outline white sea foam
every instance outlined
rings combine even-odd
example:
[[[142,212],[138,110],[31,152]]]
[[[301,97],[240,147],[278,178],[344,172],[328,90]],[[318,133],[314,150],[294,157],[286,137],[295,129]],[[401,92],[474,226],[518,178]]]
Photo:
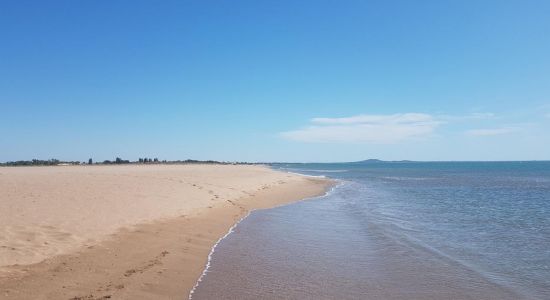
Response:
[[[218,245],[226,238],[232,233],[233,233],[235,228],[246,218],[253,212],[257,209],[252,209],[229,229],[227,233],[219,239],[212,247],[207,259],[207,262],[203,271],[194,285],[189,294],[188,299],[192,300],[193,295],[200,283],[207,274],[210,267],[213,255]],[[310,200],[315,199],[327,197],[335,191],[335,189],[344,184],[344,181],[340,180],[334,180],[338,183],[333,186],[328,190],[323,195],[314,197],[308,197],[301,200],[300,201]],[[290,204],[284,204],[269,208],[272,209]],[[309,176],[307,175],[295,173],[296,174],[304,176]]]
[[[338,173],[347,172],[350,170],[340,169],[331,170],[317,169],[287,169],[285,170],[290,170],[298,172],[306,172],[325,173]]]
[[[296,172],[286,171],[287,173],[297,175],[308,177],[317,178],[327,178],[327,176],[323,175],[311,175],[299,173]]]
[[[210,268],[212,257],[214,253],[216,248],[221,241],[231,234],[239,223],[247,217],[249,216],[252,211],[253,210],[251,210],[230,228],[226,234],[219,239],[218,240],[212,247],[207,259],[207,262],[203,271],[195,284],[191,290],[188,297],[191,300],[194,293],[199,284],[207,273],[209,268]]]

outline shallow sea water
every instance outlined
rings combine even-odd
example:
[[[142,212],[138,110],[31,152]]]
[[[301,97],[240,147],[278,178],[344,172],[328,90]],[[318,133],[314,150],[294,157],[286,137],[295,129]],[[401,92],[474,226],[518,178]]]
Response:
[[[276,165],[275,168],[312,175],[323,175],[341,180],[341,184],[326,196],[267,210],[256,211],[242,221],[217,247],[206,275],[193,293],[193,299],[550,299],[550,162],[511,162],[507,163],[405,163]]]

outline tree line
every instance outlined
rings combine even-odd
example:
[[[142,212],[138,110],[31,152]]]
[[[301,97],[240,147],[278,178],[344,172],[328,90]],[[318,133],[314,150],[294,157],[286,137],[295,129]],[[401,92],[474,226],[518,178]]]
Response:
[[[0,165],[5,166],[44,166],[65,165],[77,165],[82,164],[78,161],[63,161],[56,159],[43,160],[35,159],[31,159],[33,160],[29,160],[9,161],[4,163],[0,163]]]
[[[148,157],[140,158],[135,161],[126,160],[119,157],[117,157],[113,160],[105,160],[101,162],[96,162],[90,157],[87,162],[73,161],[63,161],[56,159],[43,160],[37,159],[27,160],[11,161],[0,163],[0,166],[45,166],[68,165],[83,165],[85,164],[92,165],[131,164],[252,164],[254,163],[242,162],[226,162],[211,160],[195,160],[191,159],[181,160],[174,160],[170,161],[166,160],[160,160],[157,158],[146,158]]]

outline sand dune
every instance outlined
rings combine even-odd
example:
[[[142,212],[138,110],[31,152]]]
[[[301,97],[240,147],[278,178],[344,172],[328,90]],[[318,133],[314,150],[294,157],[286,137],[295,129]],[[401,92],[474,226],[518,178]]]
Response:
[[[278,172],[259,166],[205,165],[130,165],[120,166],[38,167],[0,168],[0,298],[13,299],[94,299],[108,297],[123,299],[172,298],[184,298],[201,272],[210,249],[216,240],[237,220],[251,209],[268,207],[323,193],[328,185],[327,181]]]

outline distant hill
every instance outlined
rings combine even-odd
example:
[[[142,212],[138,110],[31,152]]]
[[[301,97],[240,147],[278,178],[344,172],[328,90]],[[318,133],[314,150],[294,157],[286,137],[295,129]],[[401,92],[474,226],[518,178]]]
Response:
[[[364,160],[355,162],[352,163],[364,164],[377,163],[381,163],[386,162],[378,159],[366,159],[368,160]]]
[[[376,159],[368,159],[366,160],[365,160],[353,162],[350,163],[361,164],[370,164],[389,163],[397,163],[414,162],[409,160],[391,161],[387,161]]]

